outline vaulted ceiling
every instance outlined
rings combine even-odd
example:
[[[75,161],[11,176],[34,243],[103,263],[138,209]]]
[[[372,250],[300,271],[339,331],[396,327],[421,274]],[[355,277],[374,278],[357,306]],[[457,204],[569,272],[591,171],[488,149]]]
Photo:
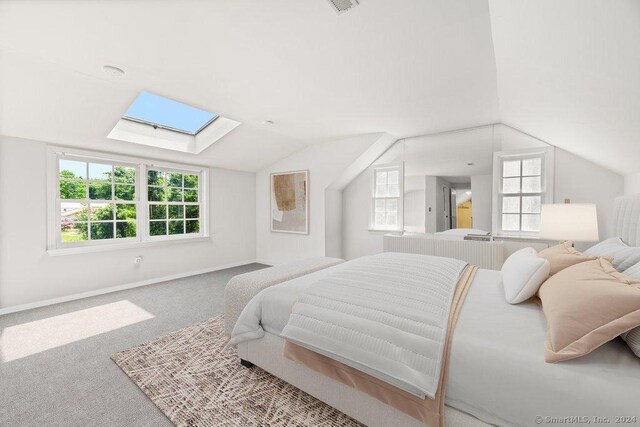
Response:
[[[500,120],[555,145],[621,173],[640,172],[640,0],[490,0],[492,30],[496,61]]]
[[[640,2],[633,0],[464,0],[452,1],[410,0],[361,0],[359,7],[338,16],[325,0],[286,0],[88,1],[0,1],[0,134],[41,140],[66,145],[256,171],[308,145],[347,135],[387,132],[399,138],[501,121],[620,172],[640,172]],[[178,154],[105,138],[137,93],[143,89],[242,121],[242,125],[200,155]],[[114,65],[127,71],[121,78],[104,73],[103,65]]]

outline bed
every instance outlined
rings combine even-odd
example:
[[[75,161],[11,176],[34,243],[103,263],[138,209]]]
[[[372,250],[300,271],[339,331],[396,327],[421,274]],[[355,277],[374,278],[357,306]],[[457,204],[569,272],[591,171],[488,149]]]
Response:
[[[637,392],[640,381],[640,361],[619,338],[581,358],[557,364],[544,363],[543,351],[547,329],[543,312],[534,301],[512,306],[505,301],[500,272],[479,269],[470,287],[451,340],[445,417],[447,426],[474,426],[493,425],[516,426],[565,424],[567,417],[608,417],[611,423],[619,416],[637,417]],[[342,264],[279,284],[263,291],[261,297],[260,321],[265,333],[262,338],[240,343],[237,348],[241,359],[255,364],[369,426],[424,426],[421,422],[363,393],[289,360],[281,354],[285,340],[279,336],[287,324],[294,303],[307,288],[338,269],[344,268]],[[618,235],[630,244],[637,245],[640,240],[640,197],[619,198],[616,203],[616,228]]]

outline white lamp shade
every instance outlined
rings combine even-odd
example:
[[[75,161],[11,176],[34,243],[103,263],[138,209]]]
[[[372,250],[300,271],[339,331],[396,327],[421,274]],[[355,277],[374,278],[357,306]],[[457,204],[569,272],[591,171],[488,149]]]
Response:
[[[540,237],[545,239],[554,240],[566,240],[582,242],[599,241],[596,204],[542,204],[541,217]]]

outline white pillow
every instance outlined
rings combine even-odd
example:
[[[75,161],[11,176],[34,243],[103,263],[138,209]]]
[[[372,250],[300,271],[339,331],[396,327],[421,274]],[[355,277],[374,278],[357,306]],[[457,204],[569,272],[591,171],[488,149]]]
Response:
[[[613,257],[612,265],[619,271],[622,272],[640,261],[640,247],[634,247],[626,245],[619,237],[615,237],[603,241],[588,249],[583,253],[586,255],[592,256]]]
[[[513,304],[517,304],[525,301],[535,295],[542,284],[548,277],[550,269],[550,265],[549,261],[543,258],[537,257],[536,252],[533,248],[527,247],[516,252],[507,258],[502,267],[502,278],[507,302]]]
[[[623,271],[623,274],[637,278],[640,278],[640,262],[635,264]]]

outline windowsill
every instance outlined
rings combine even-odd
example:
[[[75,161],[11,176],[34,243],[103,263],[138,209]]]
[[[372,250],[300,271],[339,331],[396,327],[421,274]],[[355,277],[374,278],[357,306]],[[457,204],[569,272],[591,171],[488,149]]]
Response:
[[[194,243],[210,241],[210,236],[202,236],[204,237],[185,238],[177,239],[152,241],[109,244],[89,246],[77,246],[73,247],[50,249],[46,251],[49,256],[58,256],[78,254],[100,252],[117,251],[115,250],[142,248],[189,243]]]
[[[402,230],[394,229],[381,229],[369,228],[368,231],[370,232],[389,233],[398,233],[402,234],[403,232]]]

